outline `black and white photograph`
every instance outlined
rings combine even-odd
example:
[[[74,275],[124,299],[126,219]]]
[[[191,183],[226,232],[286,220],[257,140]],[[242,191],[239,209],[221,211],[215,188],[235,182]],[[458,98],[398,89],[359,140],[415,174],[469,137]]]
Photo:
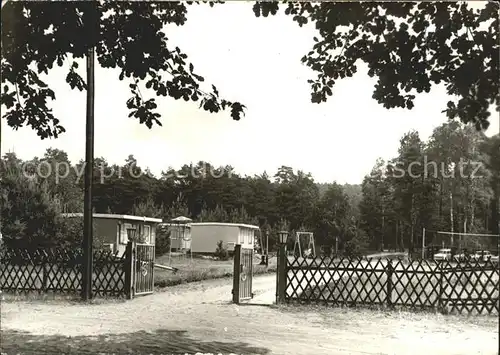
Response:
[[[499,355],[500,267],[500,5],[494,1],[99,1],[1,0],[0,176],[0,355],[133,355],[223,355],[445,355]]]

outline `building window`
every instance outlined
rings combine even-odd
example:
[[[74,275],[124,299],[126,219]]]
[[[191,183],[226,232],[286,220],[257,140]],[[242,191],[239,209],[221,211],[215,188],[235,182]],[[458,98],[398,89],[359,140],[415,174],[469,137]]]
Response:
[[[151,242],[151,229],[149,225],[144,225],[143,228],[143,232],[142,236],[143,236],[144,243],[150,244]]]
[[[120,229],[120,244],[127,244],[128,242],[128,229],[132,229],[133,227],[131,224],[127,223],[119,225]]]
[[[244,231],[245,238],[245,242],[246,244],[250,244],[251,242],[250,230],[245,228]]]
[[[239,236],[237,240],[237,244],[243,244],[244,242],[244,233],[243,229],[240,228],[239,232]]]

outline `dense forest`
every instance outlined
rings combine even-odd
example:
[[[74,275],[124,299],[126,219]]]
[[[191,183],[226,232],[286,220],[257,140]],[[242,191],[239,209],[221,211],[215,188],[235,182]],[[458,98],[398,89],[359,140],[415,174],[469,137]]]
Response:
[[[275,230],[286,228],[293,232],[301,229],[314,232],[317,245],[333,246],[337,237],[340,249],[346,254],[358,254],[368,250],[395,249],[413,249],[419,247],[422,228],[428,229],[431,240],[433,230],[498,234],[500,178],[500,136],[489,138],[474,128],[453,121],[437,127],[428,141],[423,142],[416,131],[409,132],[401,138],[397,156],[387,161],[379,159],[360,185],[318,184],[310,174],[283,165],[274,175],[243,176],[234,171],[231,166],[214,167],[207,162],[185,165],[179,169],[168,168],[159,176],[155,176],[130,154],[122,166],[108,164],[105,158],[95,159],[93,204],[95,213],[112,213],[157,217],[166,220],[182,215],[201,221],[237,222],[255,224],[270,231],[271,244],[276,242]],[[83,160],[73,165],[65,152],[57,149],[48,149],[43,156],[22,162],[13,152],[2,156],[1,189],[2,234],[6,243],[20,242],[32,245],[75,244],[81,240],[81,228],[59,217],[62,212],[81,212],[83,205]],[[496,239],[490,238],[487,242],[496,244]]]

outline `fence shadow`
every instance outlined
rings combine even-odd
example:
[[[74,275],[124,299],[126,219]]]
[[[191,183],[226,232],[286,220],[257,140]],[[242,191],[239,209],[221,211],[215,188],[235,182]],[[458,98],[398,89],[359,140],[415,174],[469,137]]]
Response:
[[[101,335],[97,336],[86,336],[68,337],[57,335],[48,336],[34,335],[29,333],[7,330],[0,331],[0,335],[2,339],[2,353],[13,354],[102,354],[166,354],[170,353],[179,354],[211,353],[220,354],[238,353],[243,354],[269,354],[271,350],[260,347],[253,347],[248,344],[239,342],[223,342],[213,341],[205,342],[189,337],[187,331],[162,329],[154,332],[141,331],[130,333]]]

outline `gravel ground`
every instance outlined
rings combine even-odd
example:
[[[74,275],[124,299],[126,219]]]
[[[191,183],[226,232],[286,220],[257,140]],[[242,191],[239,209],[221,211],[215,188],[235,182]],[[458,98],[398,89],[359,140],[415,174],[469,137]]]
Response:
[[[275,289],[275,275],[255,276],[254,285],[256,296],[251,305],[234,305],[230,303],[232,285],[230,279],[214,280],[171,287],[161,292],[127,301],[104,302],[88,305],[58,301],[47,302],[1,302],[1,348],[3,353],[9,354],[172,354],[220,353],[229,354],[414,354],[498,354],[498,319],[494,317],[466,317],[346,309],[318,307],[287,307],[263,306],[273,302]]]

